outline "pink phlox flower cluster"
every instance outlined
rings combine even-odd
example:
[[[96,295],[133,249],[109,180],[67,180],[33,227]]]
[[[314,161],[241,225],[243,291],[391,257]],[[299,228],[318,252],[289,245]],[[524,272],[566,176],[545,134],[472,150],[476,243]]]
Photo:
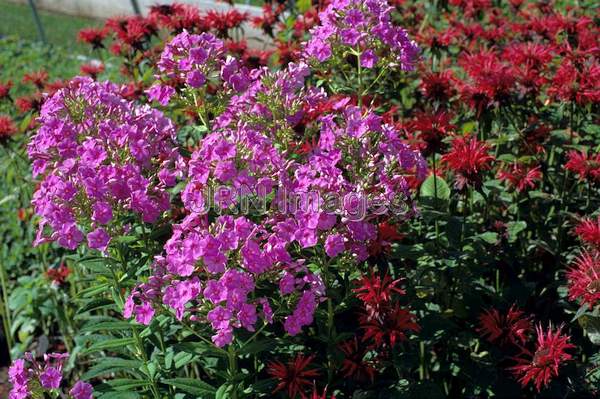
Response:
[[[392,66],[396,65],[403,70],[412,70],[419,55],[419,49],[416,43],[409,38],[406,30],[393,24],[391,13],[393,9],[386,0],[333,0],[324,11],[319,14],[320,24],[312,29],[310,40],[304,44],[303,57],[309,61],[326,62],[336,54],[340,56],[349,49],[360,55],[360,63],[362,67],[372,68],[378,65]]]
[[[177,318],[208,322],[215,333],[212,338],[216,345],[223,346],[231,343],[236,327],[254,331],[259,318],[270,324],[274,315],[269,300],[281,304],[285,330],[293,336],[312,323],[316,308],[326,293],[320,274],[310,271],[305,264],[311,253],[322,253],[329,257],[344,256],[354,262],[367,259],[369,242],[376,239],[378,218],[396,217],[388,206],[375,215],[367,205],[362,214],[356,212],[364,207],[360,200],[378,201],[399,199],[404,204],[410,204],[407,176],[424,179],[427,165],[420,154],[403,143],[396,131],[382,122],[380,117],[343,102],[332,113],[322,115],[310,129],[316,129],[319,137],[318,144],[308,155],[299,156],[288,148],[288,143],[296,137],[295,129],[306,115],[328,99],[322,91],[305,88],[304,81],[310,72],[306,64],[290,64],[287,69],[276,72],[260,69],[252,72],[252,81],[245,92],[233,96],[226,110],[214,120],[213,129],[201,141],[187,164],[187,183],[180,196],[188,216],[173,227],[173,234],[164,246],[165,256],[156,262],[154,280],[134,290],[126,303],[125,317],[134,315],[139,323],[148,324],[154,313],[150,305],[171,309]],[[265,209],[239,213],[244,197],[263,198],[266,202]],[[279,288],[279,298],[264,298],[256,294],[257,288],[273,284]],[[331,210],[321,209],[322,200],[335,194],[344,200]]]
[[[40,390],[56,390],[60,388],[63,377],[63,365],[69,355],[65,353],[52,353],[43,355],[43,362],[39,362],[31,353],[26,353],[23,358],[14,360],[8,372],[9,380],[12,386],[11,390],[9,393],[9,399],[23,399],[40,395]],[[92,399],[92,386],[82,381],[78,381],[74,386],[70,392],[72,398],[77,399]]]
[[[250,82],[249,70],[240,64],[237,59],[227,55],[223,41],[209,33],[191,34],[185,30],[176,36],[165,46],[158,63],[158,69],[163,75],[158,77],[168,81],[182,83],[184,87],[191,89],[199,89],[204,87],[212,81],[223,85],[222,89],[237,92],[245,91]],[[162,105],[167,105],[175,92],[174,87],[159,82],[151,87],[147,92],[150,99],[155,100]]]
[[[170,209],[170,196],[166,189],[175,184],[178,166],[181,162],[175,140],[175,129],[171,121],[160,112],[147,106],[139,106],[122,98],[119,86],[108,82],[100,83],[87,78],[76,78],[65,88],[60,90],[45,102],[40,115],[40,128],[29,144],[29,156],[33,163],[33,175],[43,177],[32,201],[37,214],[41,216],[36,244],[46,241],[56,241],[65,248],[74,249],[87,237],[88,247],[105,251],[112,237],[123,233],[123,226],[118,220],[120,215],[138,214],[144,222],[155,222],[163,212]]]

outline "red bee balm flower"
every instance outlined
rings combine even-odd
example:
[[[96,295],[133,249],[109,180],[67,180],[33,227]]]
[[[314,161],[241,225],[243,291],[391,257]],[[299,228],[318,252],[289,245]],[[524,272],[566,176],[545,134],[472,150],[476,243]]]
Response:
[[[534,167],[516,163],[498,171],[497,175],[498,179],[507,182],[509,186],[514,187],[516,191],[521,192],[527,189],[531,189],[535,188],[536,182],[541,179],[542,175],[540,166]]]
[[[0,83],[0,100],[5,99],[3,98],[8,98],[10,94],[10,89],[11,89],[13,85],[11,81],[9,81],[5,83]]]
[[[420,332],[420,327],[415,321],[415,315],[406,310],[401,308],[399,304],[395,304],[393,307],[389,307],[377,317],[372,317],[368,314],[361,314],[359,320],[361,327],[364,331],[363,342],[372,341],[374,347],[378,348],[385,346],[394,347],[397,343],[407,340],[406,333],[409,331]]]
[[[37,92],[28,96],[24,96],[20,97],[15,100],[15,105],[19,112],[24,113],[31,111],[38,112],[41,108],[43,100],[41,93]]]
[[[41,71],[37,71],[25,74],[22,80],[23,83],[31,83],[40,89],[43,88],[44,84],[47,82],[48,78],[48,73],[43,70],[39,70]]]
[[[404,234],[398,232],[397,226],[387,223],[388,222],[383,222],[378,225],[378,234],[377,239],[370,242],[368,249],[370,255],[375,256],[380,254],[383,252],[387,252],[391,249],[391,245],[393,242],[397,242],[403,239]]]
[[[539,392],[543,386],[547,386],[552,377],[558,376],[559,365],[564,362],[568,361],[573,357],[565,351],[576,346],[569,343],[570,336],[562,334],[561,327],[553,330],[551,324],[546,332],[539,325],[536,326],[537,338],[537,345],[535,353],[523,353],[529,358],[517,358],[519,365],[510,368],[518,378],[520,383],[524,388],[532,381]]]
[[[580,299],[584,303],[589,304],[590,308],[594,306],[600,298],[600,253],[597,251],[585,251],[576,259],[573,266],[568,270],[567,275],[569,286],[569,299],[574,301]]]
[[[17,129],[13,121],[10,117],[4,115],[0,115],[0,142],[3,142],[7,140],[17,132]]]
[[[71,271],[68,267],[63,264],[61,264],[58,268],[54,268],[48,269],[47,274],[48,279],[50,279],[53,283],[57,285],[61,285],[65,282]]]
[[[565,166],[566,169],[578,175],[581,180],[591,179],[596,182],[600,182],[600,154],[596,154],[588,155],[587,152],[581,152],[573,150],[568,153],[568,161]]]
[[[430,72],[423,75],[420,88],[425,98],[431,101],[438,101],[443,103],[449,101],[449,99],[455,95],[455,90],[453,86],[454,80],[454,76],[452,70],[447,70],[440,72]]]
[[[302,354],[298,354],[293,361],[284,364],[278,361],[273,361],[268,363],[268,374],[278,380],[279,382],[273,393],[286,389],[288,396],[293,399],[299,394],[302,399],[306,398],[305,391],[313,385],[312,380],[319,376],[318,370],[314,369],[305,370],[314,357],[314,355],[306,357]]]
[[[104,47],[103,43],[102,43],[107,33],[106,29],[90,28],[86,28],[78,32],[78,40],[84,43],[90,44],[93,49],[99,49]]]
[[[513,304],[507,313],[501,313],[496,309],[485,310],[479,317],[480,326],[477,330],[485,339],[492,343],[498,343],[502,345],[509,343],[517,344],[518,343],[524,344],[527,339],[527,335],[531,328],[531,321],[526,317],[524,317],[524,312],[517,309]]]
[[[80,70],[80,71],[83,75],[87,75],[91,77],[91,78],[95,80],[99,74],[103,72],[105,68],[104,69],[104,65],[100,62],[93,62],[92,60],[92,62],[81,65]]]
[[[443,140],[455,130],[456,126],[451,123],[451,115],[446,112],[439,112],[432,114],[420,113],[416,115],[415,120],[408,124],[410,128],[418,132],[419,146],[424,156],[428,156],[434,153],[442,152],[445,147]]]
[[[344,342],[339,345],[339,349],[344,353],[344,358],[341,369],[342,375],[346,378],[351,378],[357,381],[362,382],[369,380],[373,382],[375,377],[376,369],[367,361],[364,359],[368,348],[361,347],[359,340],[355,337],[354,339]]]
[[[352,290],[363,303],[370,317],[377,317],[383,307],[388,305],[391,301],[393,292],[399,295],[404,295],[405,291],[396,286],[403,280],[399,279],[392,281],[391,277],[386,273],[383,278],[371,271],[370,276],[362,276],[358,283],[358,287]]]
[[[598,248],[600,248],[600,215],[596,220],[587,218],[583,220],[577,225],[575,229],[575,233],[581,240]]]
[[[484,142],[479,141],[475,136],[457,136],[452,142],[452,148],[448,153],[442,156],[442,161],[446,163],[451,170],[457,175],[456,180],[457,187],[461,189],[468,184],[479,184],[481,180],[480,172],[491,169],[494,157],[488,154],[489,146]]]
[[[312,395],[310,398],[311,399],[327,399],[327,388],[325,388],[322,394],[318,394],[316,386],[313,386],[313,390]],[[336,399],[334,394],[329,398],[332,399]]]

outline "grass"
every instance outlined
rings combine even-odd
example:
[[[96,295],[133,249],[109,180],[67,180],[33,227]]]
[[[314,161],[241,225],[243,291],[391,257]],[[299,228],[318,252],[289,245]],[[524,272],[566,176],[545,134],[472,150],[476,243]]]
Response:
[[[38,9],[38,12],[48,43],[78,52],[82,52],[87,47],[77,42],[77,32],[85,27],[102,25],[102,21],[90,18],[78,17],[50,12]],[[33,17],[31,8],[26,4],[17,4],[9,2],[5,0],[0,0],[0,36],[16,36],[23,40],[38,41],[39,37]]]

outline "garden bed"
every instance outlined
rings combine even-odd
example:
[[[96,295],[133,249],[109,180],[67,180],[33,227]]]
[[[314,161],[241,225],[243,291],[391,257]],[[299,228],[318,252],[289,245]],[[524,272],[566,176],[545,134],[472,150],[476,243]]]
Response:
[[[0,317],[11,359],[9,377],[0,363],[0,398],[10,388],[12,397],[134,398],[300,398],[304,399],[490,397],[591,398],[598,394],[600,371],[600,127],[600,29],[592,2],[494,1],[354,1],[267,3],[259,16],[228,7],[221,11],[201,10],[185,4],[154,5],[144,15],[114,16],[105,21],[71,20],[65,16],[43,15],[51,45],[35,43],[31,31],[16,29],[25,19],[24,8],[8,4],[5,29],[20,35],[0,38]],[[249,43],[248,25],[270,41]]]

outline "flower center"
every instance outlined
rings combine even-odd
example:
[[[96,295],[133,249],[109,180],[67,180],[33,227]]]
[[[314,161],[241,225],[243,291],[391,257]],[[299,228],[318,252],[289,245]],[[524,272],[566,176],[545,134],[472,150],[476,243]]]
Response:
[[[548,363],[547,357],[550,353],[550,349],[543,349],[536,351],[533,358],[533,365],[536,366],[543,366]]]
[[[589,283],[587,287],[587,291],[591,294],[595,294],[600,293],[600,279],[596,279]]]

